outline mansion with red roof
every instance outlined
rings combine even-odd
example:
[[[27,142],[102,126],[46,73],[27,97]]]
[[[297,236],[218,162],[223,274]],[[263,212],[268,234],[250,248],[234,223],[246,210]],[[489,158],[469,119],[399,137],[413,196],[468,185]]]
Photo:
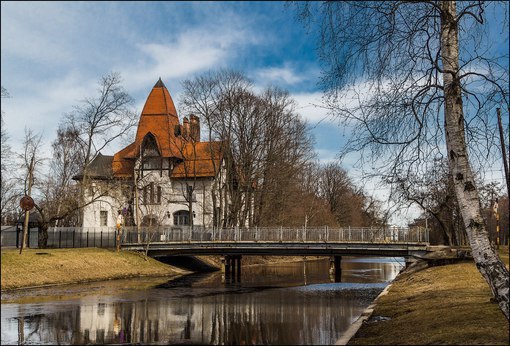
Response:
[[[119,210],[123,214],[126,226],[141,225],[157,225],[177,227],[192,225],[196,226],[211,227],[219,224],[220,215],[224,215],[223,207],[217,206],[213,202],[221,197],[221,188],[225,183],[224,142],[200,142],[200,121],[197,116],[191,115],[180,123],[172,98],[160,78],[148,96],[142,111],[134,141],[111,157],[98,153],[86,169],[86,176],[79,179],[83,182],[87,179],[86,200],[89,204],[84,209],[82,227],[115,226]]]

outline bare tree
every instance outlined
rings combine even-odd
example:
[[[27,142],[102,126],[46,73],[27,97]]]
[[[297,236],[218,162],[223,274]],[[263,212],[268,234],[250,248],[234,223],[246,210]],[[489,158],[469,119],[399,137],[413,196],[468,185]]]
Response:
[[[72,211],[79,210],[79,201],[77,197],[79,193],[78,185],[73,181],[73,177],[79,174],[84,160],[84,154],[80,145],[78,131],[63,124],[61,124],[57,131],[57,138],[52,142],[53,158],[50,165],[50,171],[45,180],[46,184],[45,188],[46,212],[57,218],[54,226],[57,226],[61,216],[65,213],[68,218]]]
[[[460,214],[459,206],[456,200],[452,177],[449,172],[448,163],[445,159],[437,160],[420,176],[410,174],[405,178],[391,176],[386,178],[388,183],[393,187],[393,197],[402,205],[408,203],[414,203],[424,210],[427,223],[431,230],[432,235],[431,239],[438,243],[453,246],[457,246],[468,245],[466,232]],[[440,241],[434,239],[440,237]],[[429,216],[432,217],[429,222]]]
[[[452,176],[456,196],[477,267],[488,283],[504,315],[509,319],[509,273],[490,243],[480,208],[480,201],[472,168],[473,163],[480,165],[497,149],[496,123],[493,116],[495,108],[502,105],[508,110],[508,43],[500,53],[491,46],[493,42],[484,29],[489,9],[500,12],[507,11],[507,4],[476,1],[457,2],[453,1],[380,1],[376,2],[328,2],[299,4],[300,16],[309,24],[318,23],[321,39],[319,43],[321,57],[326,72],[322,81],[326,91],[326,100],[334,114],[355,129],[347,150],[360,150],[369,155],[370,163],[376,161],[388,163],[377,169],[404,179],[410,173],[420,174],[423,162],[443,155],[448,158],[449,171]],[[508,32],[508,21],[504,20],[501,31]]]
[[[127,93],[121,85],[122,80],[120,74],[114,72],[102,77],[99,82],[98,96],[84,99],[81,104],[74,107],[73,111],[65,115],[65,123],[71,132],[78,134],[76,138],[82,147],[83,156],[82,171],[80,204],[84,204],[84,190],[89,185],[89,181],[87,169],[93,157],[111,143],[127,134],[136,124],[138,119],[137,115],[132,108],[133,99]]]
[[[221,141],[227,169],[227,185],[213,188],[213,211],[217,207],[224,212],[220,221],[215,224],[223,226],[233,226],[281,224],[286,220],[286,209],[291,201],[287,192],[297,189],[300,166],[313,157],[311,139],[306,125],[294,111],[294,102],[286,91],[275,88],[268,88],[260,94],[255,93],[249,80],[239,72],[224,70],[214,71],[183,82],[184,92],[181,102],[187,111],[200,116],[207,128],[209,140]],[[224,206],[230,205],[229,209]]]
[[[21,164],[23,175],[21,178],[24,186],[24,195],[31,197],[34,186],[36,182],[36,177],[39,168],[44,159],[41,156],[40,152],[42,137],[40,134],[35,134],[31,129],[25,129],[25,139],[23,144],[24,150],[22,154],[20,154]],[[25,213],[22,241],[20,248],[20,255],[23,249],[26,245],[30,211],[26,210]]]
[[[9,138],[3,118],[4,114],[3,109],[1,112],[1,133],[0,137],[1,147],[1,159],[0,163],[1,167],[0,186],[0,200],[1,220],[3,224],[12,213],[16,202],[16,196],[19,196],[19,192],[16,189],[15,178],[12,176],[11,171],[13,167],[13,162],[14,156],[10,145],[8,144]],[[2,85],[1,90],[1,98],[9,98],[10,96],[6,89]]]

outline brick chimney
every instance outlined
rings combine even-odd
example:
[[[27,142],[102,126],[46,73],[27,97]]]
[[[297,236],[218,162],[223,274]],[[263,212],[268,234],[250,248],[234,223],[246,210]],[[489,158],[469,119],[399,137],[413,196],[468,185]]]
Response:
[[[182,136],[187,139],[190,134],[190,125],[189,121],[187,117],[184,117],[183,122],[183,131]]]
[[[190,136],[192,140],[196,142],[200,142],[200,121],[199,117],[191,113],[190,118]]]

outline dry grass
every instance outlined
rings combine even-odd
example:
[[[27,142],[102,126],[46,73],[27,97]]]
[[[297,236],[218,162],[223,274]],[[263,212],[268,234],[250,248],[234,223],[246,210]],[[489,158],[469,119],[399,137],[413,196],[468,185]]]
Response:
[[[11,249],[1,249],[1,290],[54,284],[60,284],[122,278],[136,276],[172,276],[181,274],[186,272],[149,258],[147,261],[140,255],[132,252],[122,251],[118,253],[112,250],[93,248],[83,248],[79,249],[27,249],[20,255],[19,250]]]
[[[488,286],[477,270],[474,262],[465,262],[456,264],[429,268],[411,275],[401,275],[393,284],[388,294],[379,299],[372,317],[379,316],[389,317],[390,321],[370,322],[363,325],[349,344],[358,345],[429,344],[443,344],[464,345],[483,344],[487,345],[508,344],[509,324],[497,305],[490,301],[492,295]],[[508,266],[508,249],[501,256]]]

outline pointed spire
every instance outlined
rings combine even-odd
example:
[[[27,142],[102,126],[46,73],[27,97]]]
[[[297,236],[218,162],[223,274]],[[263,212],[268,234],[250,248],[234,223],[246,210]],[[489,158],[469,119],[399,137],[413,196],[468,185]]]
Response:
[[[154,84],[154,88],[158,87],[161,88],[165,88],[165,86],[162,80],[161,81],[161,77],[159,77],[159,79],[155,85]]]

